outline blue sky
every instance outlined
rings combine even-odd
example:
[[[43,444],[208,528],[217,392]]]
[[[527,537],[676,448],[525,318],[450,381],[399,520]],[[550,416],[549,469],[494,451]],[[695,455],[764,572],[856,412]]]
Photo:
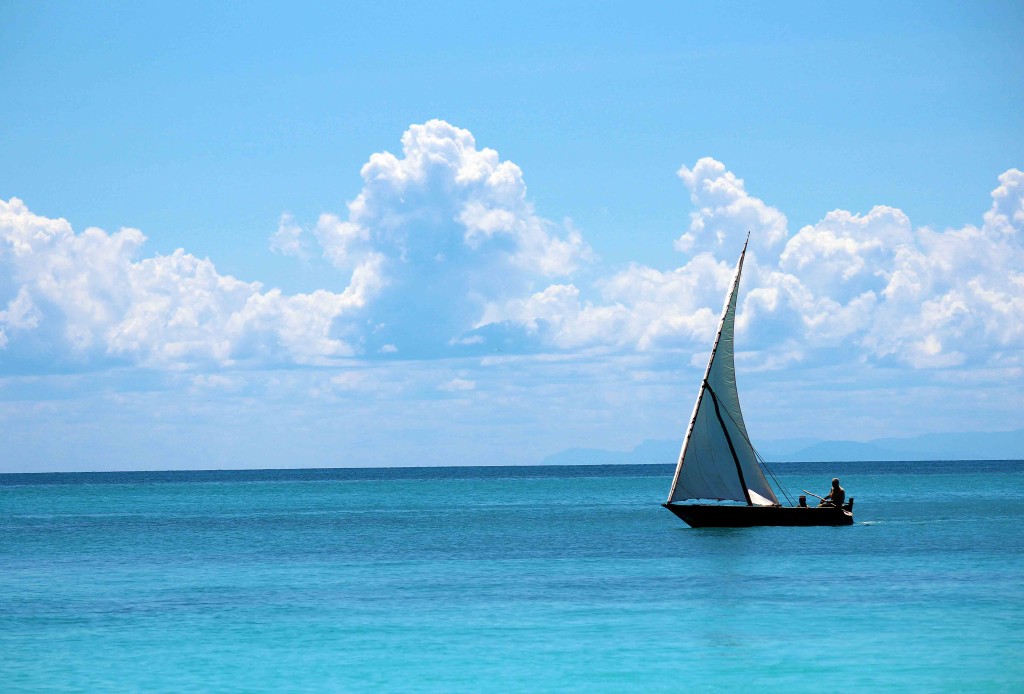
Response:
[[[0,152],[0,415],[7,447],[0,470],[530,463],[570,446],[628,449],[647,438],[681,438],[733,263],[747,230],[754,232],[737,337],[741,396],[754,438],[850,438],[1020,428],[1024,397],[1024,174],[1024,10],[1019,3],[733,4],[583,3],[311,5],[6,3],[0,11]]]

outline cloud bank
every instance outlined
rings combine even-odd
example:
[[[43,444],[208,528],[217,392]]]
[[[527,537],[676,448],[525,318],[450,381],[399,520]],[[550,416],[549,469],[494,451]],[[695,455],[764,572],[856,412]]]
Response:
[[[376,276],[364,269],[353,274],[353,281],[343,294],[321,291],[285,297],[279,290],[262,291],[262,285],[219,274],[210,260],[198,258],[179,249],[171,255],[137,259],[146,237],[130,227],[111,234],[92,227],[77,235],[64,219],[50,219],[33,214],[19,198],[0,203],[0,278],[0,347],[25,359],[41,353],[56,363],[107,363],[115,361],[165,369],[190,364],[232,365],[241,360],[313,363],[322,358],[353,354],[353,346],[334,333],[334,322],[340,318],[363,307],[376,288]]]
[[[770,358],[896,362],[916,368],[956,366],[967,362],[1019,367],[1024,334],[1024,175],[1015,168],[1002,174],[980,225],[939,231],[926,227],[914,228],[909,218],[898,209],[878,205],[863,215],[836,209],[790,236],[785,215],[747,192],[744,183],[718,161],[706,158],[678,171],[695,207],[689,228],[676,240],[675,247],[689,257],[677,269],[665,270],[633,264],[596,282],[591,300],[575,284],[553,284],[534,294],[489,307],[485,321],[512,321],[540,334],[549,344],[565,349],[600,345],[643,350],[681,345],[709,345],[743,238],[752,232],[739,321],[743,345]]]
[[[900,209],[879,206],[862,213],[836,209],[793,233],[784,214],[748,191],[746,182],[713,158],[705,158],[677,172],[694,208],[689,225],[674,241],[679,261],[666,267],[602,265],[577,228],[540,217],[528,197],[522,169],[477,142],[469,131],[435,120],[408,128],[399,154],[373,153],[361,169],[363,185],[342,213],[327,211],[306,225],[285,214],[269,242],[273,252],[330,263],[349,282],[344,292],[315,291],[294,296],[218,273],[213,263],[179,250],[170,256],[142,257],[145,236],[137,229],[73,231],[67,221],[36,216],[21,200],[0,201],[0,348],[10,356],[85,364],[128,363],[152,368],[327,363],[340,357],[449,356],[475,350],[563,351],[580,349],[628,352],[680,348],[703,354],[709,345],[743,238],[752,232],[739,320],[741,346],[766,369],[793,362],[895,364],[924,369],[968,365],[1020,370],[1024,328],[1024,173],[1014,168],[1003,173],[978,224],[956,229],[917,228]],[[448,381],[448,391],[470,391],[472,379]],[[585,284],[576,275],[581,267],[589,267]]]

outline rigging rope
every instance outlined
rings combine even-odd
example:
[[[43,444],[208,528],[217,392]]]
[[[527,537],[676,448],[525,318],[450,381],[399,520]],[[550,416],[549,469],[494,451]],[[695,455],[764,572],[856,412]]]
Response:
[[[764,469],[775,483],[777,487],[782,493],[790,506],[794,506],[793,502],[786,489],[768,466],[764,459],[753,445],[746,433],[745,427],[739,425],[733,417],[728,408],[725,408],[726,413],[736,428],[741,433],[753,452],[760,467]]]
[[[767,463],[755,448],[751,446],[760,465],[769,475],[775,483],[777,487],[785,497],[790,506],[794,505],[792,500],[785,487],[778,479],[772,470],[768,467]]]

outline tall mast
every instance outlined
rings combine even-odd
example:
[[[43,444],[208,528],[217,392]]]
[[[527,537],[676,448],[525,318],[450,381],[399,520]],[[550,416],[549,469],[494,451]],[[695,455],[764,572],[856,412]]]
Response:
[[[750,236],[749,231],[738,261],[734,279],[730,291],[723,308],[711,354],[703,377],[698,395],[679,456],[668,498],[668,502],[672,501],[678,484],[683,465],[685,454],[691,438],[704,394],[709,390],[708,381],[718,348],[725,322],[739,285],[742,268]],[[726,426],[720,415],[716,396],[712,395],[715,410],[724,432],[732,455],[735,462],[747,504],[753,505],[746,486],[741,467]]]

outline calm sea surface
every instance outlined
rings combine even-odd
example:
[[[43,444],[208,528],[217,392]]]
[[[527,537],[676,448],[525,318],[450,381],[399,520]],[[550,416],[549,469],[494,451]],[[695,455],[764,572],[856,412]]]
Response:
[[[823,494],[836,473],[855,502],[856,526],[840,528],[689,529],[661,506],[672,475],[669,465],[632,466],[0,475],[0,688],[4,691],[576,691],[875,690],[1024,692],[1024,462],[911,463],[776,464],[772,469],[792,493],[804,488]]]

